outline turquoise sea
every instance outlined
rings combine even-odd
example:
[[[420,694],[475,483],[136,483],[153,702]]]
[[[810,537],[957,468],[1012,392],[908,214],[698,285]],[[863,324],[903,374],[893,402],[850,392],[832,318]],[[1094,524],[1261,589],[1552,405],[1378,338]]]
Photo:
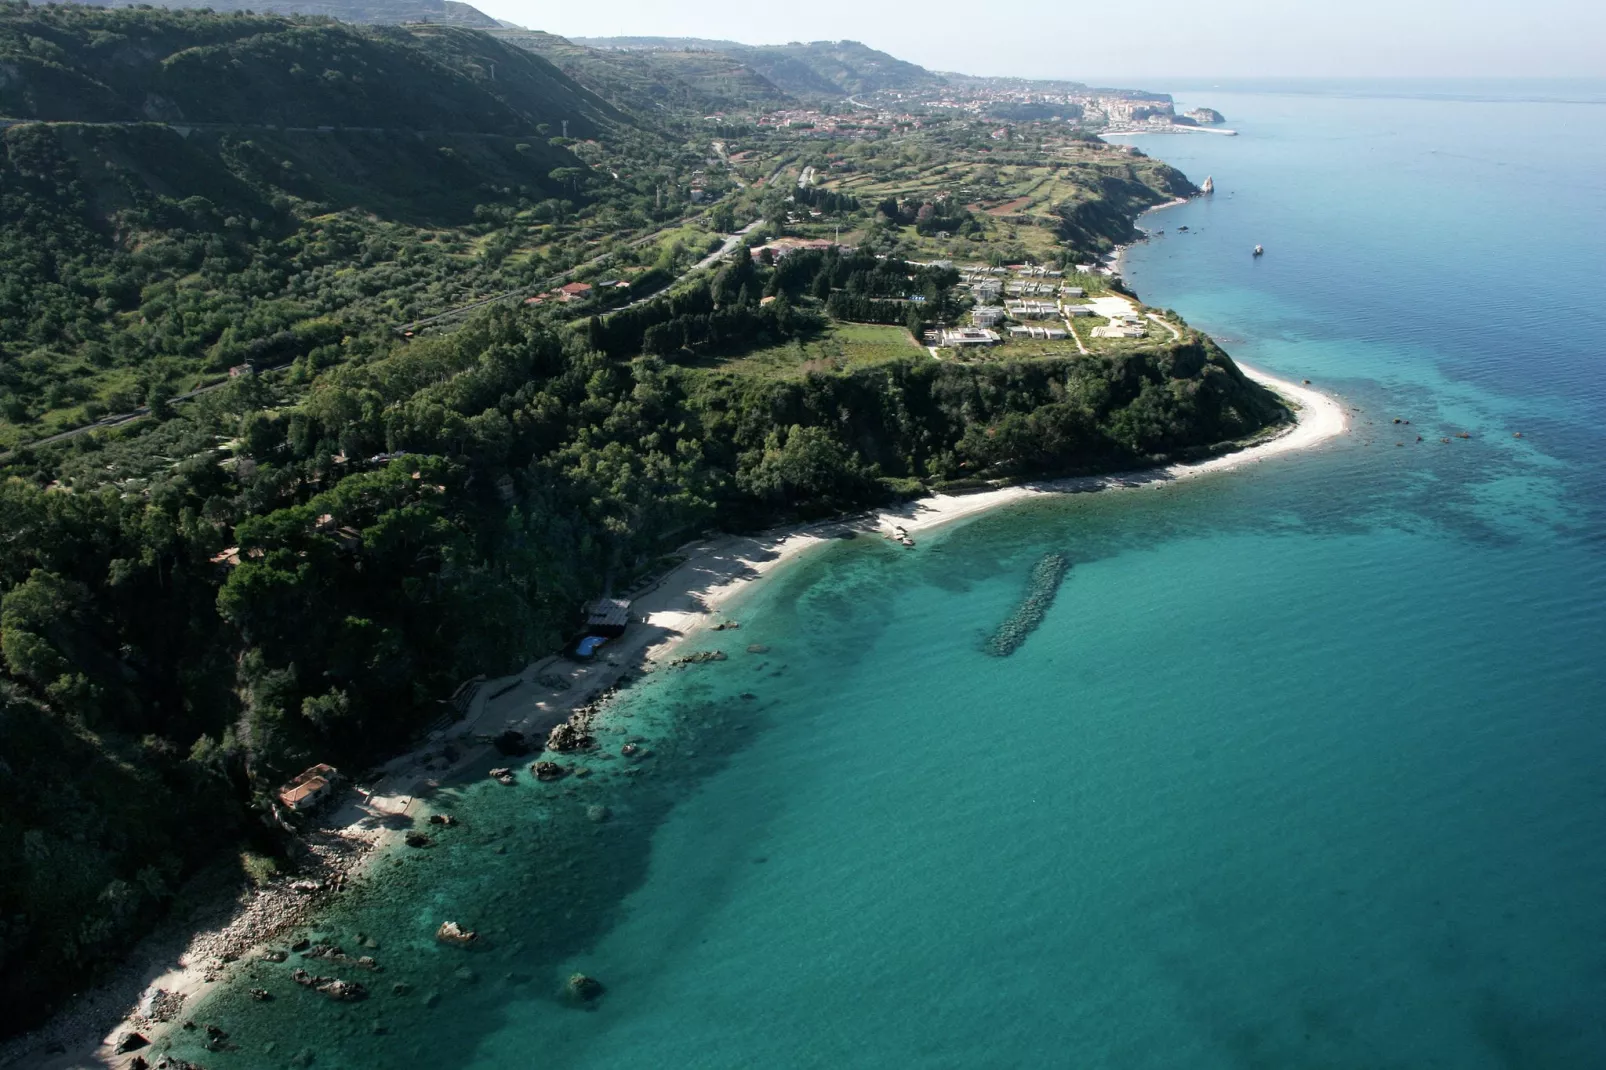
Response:
[[[1354,408],[1355,433],[1315,451],[1164,487],[1037,500],[923,538],[913,552],[868,537],[836,543],[746,595],[740,632],[705,637],[730,660],[651,676],[624,694],[607,721],[606,753],[637,735],[646,758],[589,758],[596,775],[553,785],[471,783],[444,802],[465,821],[431,850],[400,853],[314,932],[353,948],[361,932],[384,967],[367,1002],[338,1005],[295,989],[286,966],[263,965],[195,1011],[229,1031],[233,1054],[185,1053],[210,1068],[801,1067],[1602,1068],[1606,1059],[1606,253],[1606,84],[1294,84],[1179,87],[1179,104],[1217,107],[1241,135],[1150,137],[1140,147],[1218,185],[1216,196],[1145,218],[1161,234],[1127,256],[1127,278],[1150,303],[1175,309],[1245,361],[1333,392]],[[1049,551],[1074,563],[1044,624],[1013,657],[986,657],[980,643],[1021,597],[1029,569]],[[558,996],[575,969],[607,985],[603,999],[581,1010]],[[437,947],[432,931],[449,917],[484,934],[476,951]]]

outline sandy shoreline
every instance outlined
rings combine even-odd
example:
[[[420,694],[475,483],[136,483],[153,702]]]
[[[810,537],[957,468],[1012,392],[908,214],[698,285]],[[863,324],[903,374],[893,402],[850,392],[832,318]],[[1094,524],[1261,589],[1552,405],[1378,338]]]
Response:
[[[1106,475],[1040,481],[962,495],[936,495],[859,515],[751,536],[718,536],[680,548],[685,560],[633,599],[631,628],[595,661],[581,665],[551,655],[531,663],[519,673],[481,683],[463,719],[432,735],[423,746],[384,765],[380,776],[355,789],[324,819],[320,837],[330,856],[314,863],[324,889],[304,896],[280,882],[270,891],[245,898],[220,924],[203,925],[185,942],[154,938],[135,951],[130,964],[43,1029],[0,1048],[0,1065],[43,1069],[127,1067],[138,1053],[155,1060],[149,1049],[117,1056],[113,1047],[126,1032],[135,1031],[154,1043],[189,1015],[188,1006],[229,973],[231,959],[248,957],[273,938],[306,922],[330,895],[361,876],[374,852],[423,819],[433,793],[486,763],[494,736],[511,728],[537,739],[579,710],[601,700],[620,682],[663,666],[678,648],[723,622],[722,609],[753,582],[848,531],[917,534],[1029,498],[1053,494],[1152,486],[1245,467],[1323,443],[1348,431],[1346,410],[1332,397],[1239,364],[1247,375],[1285,397],[1297,419],[1265,440],[1209,460]],[[174,1011],[161,1022],[137,1012],[159,989]],[[107,1032],[113,1013],[126,1016]]]

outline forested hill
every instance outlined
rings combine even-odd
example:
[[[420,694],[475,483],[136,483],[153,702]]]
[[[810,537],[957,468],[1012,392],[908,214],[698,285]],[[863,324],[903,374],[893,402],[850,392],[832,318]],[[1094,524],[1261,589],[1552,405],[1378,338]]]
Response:
[[[659,118],[684,113],[697,117],[713,112],[744,111],[793,103],[792,97],[734,53],[690,46],[643,49],[600,48],[536,30],[504,28],[490,32],[500,39],[542,55],[584,85],[634,113]]]
[[[261,15],[53,6],[31,8],[9,3],[0,8],[0,117],[99,123],[135,121],[314,128],[323,125],[428,131],[534,135],[539,124],[569,121],[571,137],[589,137],[619,113],[544,60],[479,33],[443,27],[358,27],[330,21]]]
[[[163,7],[205,9],[223,13],[245,12],[323,16],[354,24],[387,24],[434,23],[484,29],[496,28],[502,24],[469,4],[455,0],[169,0]],[[136,0],[114,0],[103,5],[109,7],[140,7]]]
[[[315,761],[360,774],[437,724],[465,679],[514,670],[570,638],[584,601],[654,573],[690,535],[842,513],[924,492],[1202,454],[1261,431],[1286,414],[1215,346],[1174,317],[1136,308],[1139,337],[1004,336],[996,349],[931,352],[925,334],[968,323],[980,292],[963,290],[957,264],[996,284],[1116,292],[1116,283],[1076,267],[1133,238],[1135,213],[1193,189],[1180,172],[1069,127],[952,115],[838,131],[671,114],[654,99],[651,65],[620,76],[621,109],[534,53],[470,29],[347,25],[316,18],[0,3],[0,1001],[0,1032],[26,1027],[88,983],[170,908],[199,869],[227,867],[236,881],[274,881],[295,870],[299,840],[273,818],[274,788]],[[723,93],[761,114],[775,84],[719,54],[686,94]],[[839,90],[871,76],[856,47],[808,48],[815,73]],[[575,50],[576,67],[607,56]]]
[[[934,87],[943,84],[943,78],[917,65],[851,40],[754,46],[725,41],[647,37],[618,37],[614,38],[577,38],[575,42],[596,48],[682,54],[693,51],[724,54],[742,62],[784,92],[806,99],[832,99],[884,90],[908,90]]]

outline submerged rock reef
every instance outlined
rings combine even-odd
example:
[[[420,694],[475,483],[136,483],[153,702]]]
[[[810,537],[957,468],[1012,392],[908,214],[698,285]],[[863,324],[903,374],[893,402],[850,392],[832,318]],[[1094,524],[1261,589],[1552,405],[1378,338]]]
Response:
[[[1041,624],[1071,566],[1064,554],[1050,553],[1043,556],[1032,568],[1025,595],[1010,615],[984,643],[984,652],[994,657],[1005,657],[1014,653]]]

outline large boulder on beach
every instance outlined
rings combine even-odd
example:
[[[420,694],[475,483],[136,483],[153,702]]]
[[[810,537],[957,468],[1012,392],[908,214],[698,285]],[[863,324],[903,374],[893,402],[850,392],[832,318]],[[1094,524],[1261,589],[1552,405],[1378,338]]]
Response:
[[[138,1032],[130,1031],[121,1037],[114,1049],[117,1054],[122,1054],[140,1049],[148,1045],[149,1041]]]
[[[546,745],[548,750],[556,752],[567,752],[581,749],[590,746],[595,740],[570,722],[562,722],[550,731]]]
[[[477,932],[463,929],[456,921],[446,921],[437,929],[436,937],[439,942],[461,946],[466,946],[475,942],[478,938]]]

